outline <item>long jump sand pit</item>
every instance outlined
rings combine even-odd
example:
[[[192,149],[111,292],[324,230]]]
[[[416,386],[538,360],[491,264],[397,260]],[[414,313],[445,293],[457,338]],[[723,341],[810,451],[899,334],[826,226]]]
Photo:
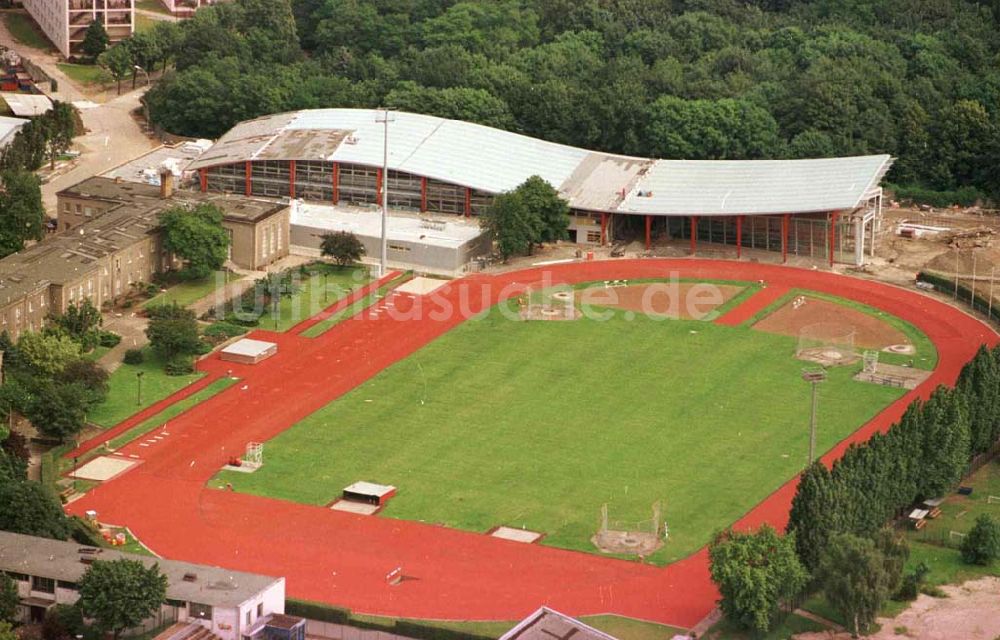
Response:
[[[869,349],[884,349],[890,346],[908,344],[909,340],[903,332],[884,321],[855,308],[825,300],[804,296],[804,303],[796,304],[794,300],[788,302],[753,325],[753,329],[770,333],[799,337],[807,327],[834,323],[854,330],[854,346]]]
[[[651,317],[662,318],[703,320],[719,307],[740,293],[745,288],[737,285],[724,285],[708,283],[676,282],[662,282],[617,286],[592,286],[577,292],[577,303],[583,306],[589,305],[616,308],[643,314]]]
[[[99,481],[106,481],[126,471],[137,463],[133,460],[110,456],[102,456],[89,461],[69,475],[79,479]]]

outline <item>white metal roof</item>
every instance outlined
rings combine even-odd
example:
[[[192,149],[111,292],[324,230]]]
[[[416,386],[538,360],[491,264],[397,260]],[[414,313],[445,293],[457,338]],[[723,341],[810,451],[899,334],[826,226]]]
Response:
[[[420,217],[394,213],[387,218],[387,239],[391,241],[408,242],[448,248],[458,248],[483,234],[477,222],[466,222],[462,218],[453,216],[449,219],[427,220]],[[346,231],[362,237],[379,238],[381,234],[381,216],[372,214],[372,208],[368,208],[298,203],[290,211],[290,225],[334,232]]]
[[[221,353],[251,357],[258,357],[277,347],[276,343],[245,338],[239,340],[224,348]]]
[[[656,160],[593,152],[471,123],[403,112],[392,112],[389,127],[389,168],[492,193],[510,190],[532,175],[539,175],[559,190],[575,209],[657,215],[717,215],[797,213],[853,210],[862,204],[867,192],[881,181],[893,160],[887,155],[809,160],[725,161]],[[380,111],[368,109],[317,109],[263,117],[237,125],[187,168],[194,169],[254,159],[323,160],[379,166],[383,165],[383,126]]]
[[[53,105],[50,99],[43,95],[39,95],[16,93],[0,93],[0,99],[6,102],[12,113],[16,116],[30,117],[42,115],[51,109]]]
[[[27,119],[15,118],[0,116],[0,148],[2,148],[12,141],[18,130],[29,122]]]

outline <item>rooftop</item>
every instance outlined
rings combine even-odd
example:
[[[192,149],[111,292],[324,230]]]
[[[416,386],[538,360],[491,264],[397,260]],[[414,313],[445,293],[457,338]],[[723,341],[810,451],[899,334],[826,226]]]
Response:
[[[52,101],[47,97],[43,95],[38,95],[18,93],[0,93],[0,99],[6,102],[14,116],[23,117],[30,117],[39,116],[52,109]]]
[[[884,155],[808,160],[728,161],[655,160],[589,151],[466,122],[395,111],[389,124],[388,165],[393,169],[493,193],[511,190],[532,175],[539,175],[559,190],[575,209],[659,215],[720,215],[851,211],[859,207],[892,165],[892,157]],[[319,109],[271,115],[237,124],[198,159],[187,166],[190,170],[251,160],[318,160],[381,166],[383,162],[384,125],[376,121],[382,112],[368,109]]]
[[[95,549],[77,543],[47,539],[0,531],[0,570],[77,583],[89,566],[81,561],[82,556],[107,562],[124,558],[139,561],[146,565],[158,564],[162,573],[168,577],[167,598],[222,607],[235,607],[245,602],[282,579],[274,577],[229,570],[221,568],[131,554],[109,549],[98,549],[96,553],[83,551]]]
[[[435,219],[425,216],[393,212],[388,218],[387,241],[414,242],[437,247],[457,248],[483,234],[477,221],[468,222],[453,216]],[[381,237],[381,217],[374,208],[309,204],[301,203],[292,208],[290,221],[292,225],[332,231],[348,231],[358,236]]]
[[[516,626],[498,639],[501,640],[616,640],[616,638],[587,625],[576,619],[545,607],[541,607],[522,621]]]
[[[211,146],[211,141],[201,140],[173,145],[164,145],[101,174],[101,176],[114,179],[118,178],[126,181],[156,185],[160,184],[159,170],[165,163],[171,164],[176,167],[175,176],[181,177],[180,170],[201,156],[203,152]]]
[[[20,118],[13,118],[5,116],[0,116],[0,147],[4,146],[11,141],[19,129],[29,122],[29,120]]]

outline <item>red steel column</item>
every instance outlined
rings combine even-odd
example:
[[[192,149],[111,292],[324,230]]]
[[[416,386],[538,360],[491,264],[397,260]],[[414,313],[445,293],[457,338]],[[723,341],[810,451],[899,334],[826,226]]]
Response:
[[[651,229],[652,217],[649,215],[645,215],[645,247],[648,251],[651,247]]]
[[[202,193],[207,192],[207,168],[201,168],[199,169],[200,189]]]
[[[466,187],[465,196],[464,211],[467,218],[471,216],[471,198],[472,192],[471,188]]]
[[[421,177],[421,197],[420,212],[427,212],[427,177]]]
[[[600,245],[603,246],[606,244],[607,213],[602,211],[601,216]]]
[[[332,172],[332,202],[336,205],[339,201],[339,163],[333,163]]]
[[[787,263],[788,247],[788,237],[790,225],[790,214],[785,214],[782,218],[782,262]]]
[[[382,200],[383,178],[383,172],[382,168],[378,168],[376,176],[376,204],[381,205]]]
[[[296,198],[296,160],[289,160],[289,188],[290,198]]]
[[[252,161],[245,161],[245,195],[249,197],[252,195]]]
[[[696,255],[697,245],[697,236],[698,216],[691,216],[690,219],[691,232],[690,245],[690,249],[691,255]]]
[[[836,224],[840,213],[835,211],[830,213],[830,218],[829,237],[830,235],[829,259],[830,267],[834,267],[834,261],[836,242]]]
[[[737,259],[741,259],[742,251],[742,227],[744,216],[739,214],[736,218],[736,239],[737,255]]]

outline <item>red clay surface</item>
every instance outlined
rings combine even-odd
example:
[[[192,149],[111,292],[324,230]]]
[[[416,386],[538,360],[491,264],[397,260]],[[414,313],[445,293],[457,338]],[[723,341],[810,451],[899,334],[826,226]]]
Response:
[[[124,453],[140,455],[144,462],[67,507],[76,515],[95,508],[102,522],[129,526],[139,539],[165,557],[287,577],[288,595],[348,607],[358,612],[415,618],[512,620],[522,617],[544,604],[573,615],[615,613],[689,628],[712,609],[718,594],[709,579],[706,550],[664,568],[537,545],[529,545],[420,523],[354,515],[322,508],[205,488],[205,484],[232,454],[241,453],[248,441],[265,441],[458,324],[465,316],[522,291],[523,285],[546,286],[613,279],[681,277],[686,279],[765,280],[769,286],[722,319],[730,322],[750,316],[790,287],[810,289],[850,298],[893,313],[924,331],[939,347],[939,365],[927,381],[892,405],[823,457],[828,463],[841,455],[850,442],[862,441],[896,421],[912,398],[927,396],[939,384],[950,384],[981,343],[995,344],[998,336],[984,324],[954,308],[918,292],[827,273],[737,262],[690,260],[625,260],[560,265],[493,276],[477,275],[452,283],[423,299],[399,294],[314,339],[260,331],[251,336],[279,343],[279,354],[256,366],[223,363],[214,355],[199,366],[215,376],[230,368],[244,380],[171,421],[170,436],[154,447],[127,446]],[[796,484],[792,479],[735,524],[744,529],[766,522],[783,529]],[[399,565],[408,579],[397,586],[386,585],[384,576]],[[405,315],[418,307],[424,312],[419,320]]]
[[[613,307],[640,313],[651,316],[678,319],[703,319],[718,307],[729,301],[743,290],[744,286],[682,282],[684,283],[662,283],[631,285],[620,287],[590,287],[577,293],[577,300],[580,304]]]
[[[904,333],[884,320],[859,310],[835,302],[806,296],[804,304],[796,308],[791,300],[753,325],[755,330],[797,337],[808,327],[815,325],[823,325],[828,329],[840,325],[846,330],[853,330],[854,342],[857,347],[880,349],[893,345],[910,343]]]

